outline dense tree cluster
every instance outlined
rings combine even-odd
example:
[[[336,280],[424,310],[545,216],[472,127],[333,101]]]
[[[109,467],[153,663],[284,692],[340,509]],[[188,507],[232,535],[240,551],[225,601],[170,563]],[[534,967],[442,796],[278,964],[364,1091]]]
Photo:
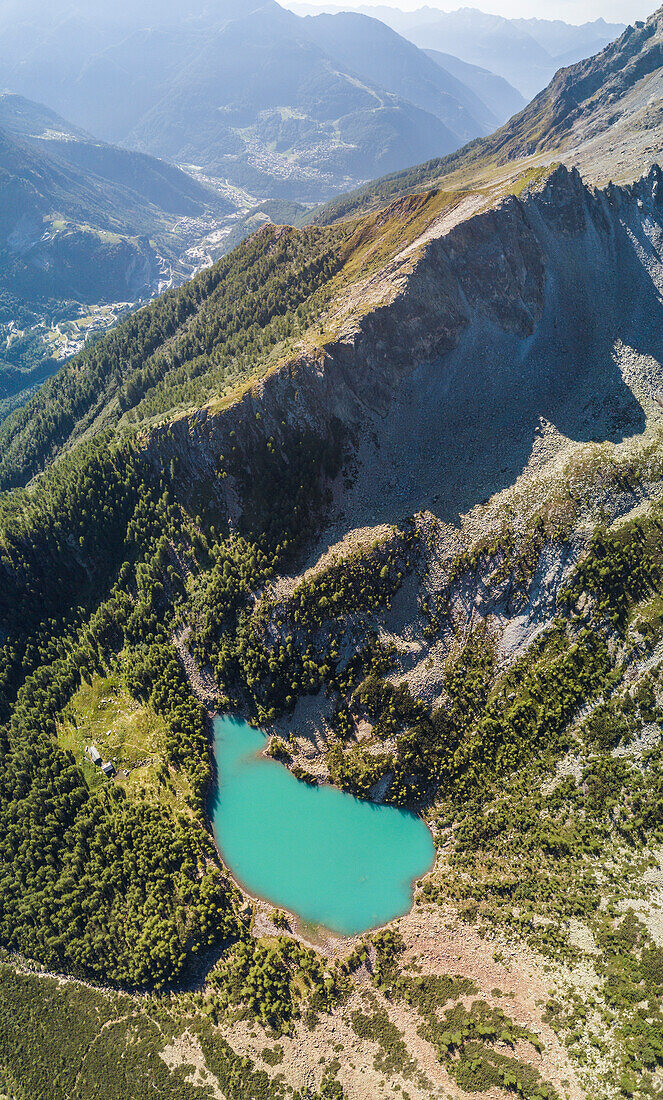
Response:
[[[346,984],[340,968],[325,970],[322,959],[317,953],[293,938],[279,936],[269,943],[260,943],[249,936],[234,946],[211,977],[210,983],[215,992],[212,1002],[218,1011],[233,1007],[268,1026],[278,1033],[288,1032],[293,1019],[308,1005],[309,1010],[328,1012]]]
[[[277,603],[263,590],[266,582],[291,550],[292,543],[287,536],[290,527],[280,528],[281,540],[271,554],[243,537],[232,536],[213,549],[215,563],[208,575],[200,580],[194,600],[196,628],[195,652],[201,662],[210,662],[225,699],[248,705],[257,718],[264,722],[293,707],[299,695],[313,693],[325,684],[334,684],[338,669],[338,649],[344,628],[344,619],[350,613],[362,615],[387,606],[416,558],[418,543],[416,528],[410,522],[385,542],[355,553],[348,561],[337,561],[300,583],[289,598]],[[297,494],[297,476],[289,479]]]
[[[0,938],[8,945],[53,966],[131,984],[162,984],[181,972],[189,950],[215,941],[232,931],[233,921],[227,885],[211,861],[214,851],[194,823],[184,817],[177,820],[163,810],[127,799],[120,787],[111,786],[91,795],[75,762],[58,747],[55,738],[55,716],[83,676],[93,671],[87,660],[96,638],[88,632],[67,656],[37,670],[21,686],[0,756]]]
[[[280,613],[281,621],[292,620],[294,627],[311,631],[343,615],[367,612],[388,606],[391,598],[399,588],[406,572],[411,571],[413,555],[410,547],[417,541],[417,533],[413,526],[402,532],[393,527],[392,537],[374,543],[369,547],[359,549],[349,556],[335,559],[324,569],[303,580],[295,589]]]
[[[88,431],[101,413],[105,424],[116,424],[124,412],[134,422],[183,405],[200,404],[234,386],[249,375],[276,345],[305,328],[321,304],[313,300],[344,262],[344,230],[292,230],[271,228],[256,234],[228,256],[181,287],[170,291],[126,320],[105,337],[79,354],[41,388],[29,403],[0,424],[0,489],[24,484],[56,456],[65,444]]]
[[[165,718],[167,726],[166,750],[170,761],[187,772],[197,805],[201,807],[210,779],[210,770],[208,758],[208,738],[204,708],[192,695],[187,679],[174,647],[165,640],[130,649],[126,667],[126,685],[135,697],[146,699],[157,714]]]
[[[496,776],[509,774],[527,758],[544,750],[558,754],[566,743],[568,725],[582,703],[600,693],[610,681],[610,664],[606,642],[595,632],[581,628],[573,636],[561,622],[502,679],[499,691],[495,691],[494,654],[490,636],[482,626],[472,633],[455,661],[450,662],[444,679],[445,703],[432,712],[412,695],[406,682],[395,683],[370,673],[357,687],[350,685],[352,708],[369,716],[377,737],[396,737],[395,749],[380,754],[361,744],[343,748],[348,733],[329,747],[327,763],[335,783],[364,797],[381,776],[390,773],[387,800],[399,805],[420,802],[440,787],[460,800],[481,801],[489,792]]]
[[[661,580],[661,520],[655,516],[645,521],[633,521],[614,533],[598,528],[592,536],[587,554],[579,565],[572,580],[561,598],[574,607],[585,593],[594,597],[596,613],[608,619],[614,627],[624,627],[634,603],[644,598]]]
[[[250,441],[240,451],[239,444],[233,444],[227,460],[227,471],[233,475],[241,492],[243,507],[240,523],[241,534],[252,541],[259,542],[286,562],[306,543],[320,514],[330,501],[329,483],[341,472],[346,454],[346,431],[339,421],[331,420],[324,437],[308,428],[290,427],[281,423],[278,442],[260,430],[247,436]]]
[[[214,561],[212,568],[202,577],[193,602],[193,613],[197,622],[196,640],[199,654],[203,657],[216,640],[233,624],[240,608],[246,603],[251,592],[260,589],[273,571],[272,561],[259,547],[240,537],[231,537],[212,549]]]
[[[4,498],[0,538],[1,568],[5,579],[0,618],[10,637],[3,647],[3,721],[0,731],[0,941],[49,965],[132,985],[162,985],[180,974],[190,953],[235,933],[234,894],[219,870],[211,842],[198,823],[210,774],[204,711],[194,698],[170,640],[176,610],[185,590],[169,556],[169,539],[192,540],[194,532],[182,509],[171,501],[166,486],[139,477],[133,453],[99,438],[57,465],[29,493],[21,491]],[[134,800],[115,784],[90,792],[76,763],[57,744],[57,718],[82,681],[114,664],[135,696],[145,698],[166,723],[168,759],[189,776],[193,817],[175,816],[166,808]]]

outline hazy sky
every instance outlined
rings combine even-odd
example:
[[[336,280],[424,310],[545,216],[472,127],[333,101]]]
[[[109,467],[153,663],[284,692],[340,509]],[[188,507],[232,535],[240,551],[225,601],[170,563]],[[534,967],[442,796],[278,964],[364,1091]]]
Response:
[[[441,0],[379,0],[318,0],[305,1],[322,7],[342,4],[347,10],[364,5],[386,4],[405,10],[413,10],[427,4],[448,12],[462,6],[471,7],[507,17],[536,17],[550,19],[563,19],[567,22],[577,24],[603,16],[608,22],[631,23],[639,19],[644,19],[659,6],[661,0],[589,0],[492,0],[459,0],[449,3]],[[284,6],[296,7],[295,0],[281,0]]]

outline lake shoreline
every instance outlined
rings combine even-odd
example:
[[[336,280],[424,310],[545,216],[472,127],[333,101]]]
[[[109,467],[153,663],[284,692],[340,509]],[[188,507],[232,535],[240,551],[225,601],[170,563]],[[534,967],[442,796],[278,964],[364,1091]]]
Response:
[[[282,932],[270,922],[270,911],[281,910],[287,914],[290,933],[312,946],[320,946],[319,939],[334,953],[366,934],[387,927],[411,911],[418,885],[435,869],[436,853],[432,831],[420,815],[356,798],[326,782],[312,786],[296,778],[283,764],[266,754],[267,735],[235,715],[210,714],[214,739],[212,745],[212,777],[206,804],[206,815],[217,853],[231,881],[253,907],[253,922],[264,925],[258,930],[267,935]],[[227,722],[234,739],[252,737],[253,743],[234,748],[230,782],[245,784],[257,775],[269,795],[272,785],[278,789],[276,814],[281,813],[281,824],[274,829],[269,815],[265,817],[264,796],[253,809],[250,789],[243,787],[240,802],[235,805],[231,828],[236,831],[238,819],[243,818],[247,836],[231,836],[230,850],[222,838],[218,817],[222,784],[218,745],[218,722]],[[279,868],[287,880],[293,859],[284,860],[283,852],[302,854],[296,845],[300,838],[290,831],[290,849],[288,845],[288,831],[293,829],[289,809],[283,816],[283,803],[291,799],[293,814],[304,800],[307,815],[303,825],[320,843],[319,856],[312,865],[308,844],[304,858],[308,855],[310,879],[282,884],[278,880]],[[346,931],[317,918],[327,899],[336,920],[368,921],[364,926]],[[266,873],[272,886],[262,890],[246,880],[239,862],[247,857],[250,853],[249,877]],[[304,890],[305,903],[315,915],[300,912],[282,893],[294,889]],[[351,918],[338,916],[355,904],[361,911],[362,902],[376,919],[354,913]],[[339,799],[316,801],[309,792],[334,794]],[[388,823],[393,837],[380,848],[381,834]],[[416,859],[419,864],[411,878],[407,869],[407,859]],[[319,810],[330,815],[330,821],[321,825],[315,818]],[[391,904],[398,909],[391,917],[378,911]],[[335,863],[330,851],[335,842],[342,847]],[[365,817],[368,807],[381,818]],[[366,849],[372,842],[376,847],[376,857]],[[330,879],[318,864],[326,861]],[[311,882],[316,901],[311,907]],[[422,841],[421,826],[425,829],[426,841]],[[357,813],[362,823],[357,826]],[[407,889],[407,905],[403,895]]]

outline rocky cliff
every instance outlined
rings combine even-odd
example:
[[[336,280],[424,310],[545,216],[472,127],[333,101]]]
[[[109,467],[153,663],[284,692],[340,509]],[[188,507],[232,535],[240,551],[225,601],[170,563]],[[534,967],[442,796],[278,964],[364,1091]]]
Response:
[[[241,506],[235,476],[217,482],[219,456],[234,453],[233,468],[251,467],[254,451],[269,439],[275,455],[287,462],[290,439],[306,430],[323,439],[340,430],[361,471],[343,505],[357,522],[393,521],[424,506],[435,506],[447,519],[513,481],[528,463],[534,432],[542,417],[571,439],[618,439],[644,428],[643,410],[621,375],[612,353],[616,342],[656,357],[661,350],[657,327],[661,309],[658,291],[663,275],[658,252],[663,226],[663,200],[658,167],[630,188],[589,189],[576,172],[560,167],[542,184],[518,197],[512,196],[457,223],[447,215],[382,268],[351,288],[343,305],[327,315],[335,334],[320,347],[309,346],[271,371],[226,409],[207,407],[150,433],[145,452],[156,465],[163,461],[165,433],[172,439],[164,453],[176,453],[183,487],[213,476],[222,509],[236,519]],[[363,303],[363,315],[357,317],[356,302]]]

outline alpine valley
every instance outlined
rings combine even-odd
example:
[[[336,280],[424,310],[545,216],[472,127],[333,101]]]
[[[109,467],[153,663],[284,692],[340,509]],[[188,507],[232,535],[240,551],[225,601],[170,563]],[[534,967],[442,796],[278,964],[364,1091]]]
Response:
[[[488,134],[526,102],[506,79],[456,59],[430,55],[375,18],[349,13],[303,19],[274,3],[253,4],[226,0],[188,6],[147,2],[114,4],[112,13],[94,0],[15,3],[7,1],[0,14],[0,419],[22,403],[66,359],[143,302],[213,262],[264,222],[297,221],[311,206],[374,177],[459,148],[471,138]]]
[[[297,227],[267,222],[225,256],[141,307],[70,359],[0,425],[0,1090],[9,1100],[470,1100],[653,1100],[663,1089],[663,157],[663,8],[591,57],[560,70],[530,104],[493,132],[485,116],[462,149],[441,140],[435,157],[307,209]],[[145,93],[139,155],[89,138],[84,119],[68,125],[21,99],[3,108],[0,151],[28,222],[75,194],[68,230],[148,264],[147,213],[206,207],[219,190],[158,161],[211,131],[184,124],[195,111],[195,82],[180,75],[155,105]],[[361,850],[362,906],[325,926],[301,876],[318,844],[312,883],[329,867],[348,890],[363,820],[376,859]],[[329,14],[298,43],[331,98],[345,81],[318,60],[339,26]],[[355,42],[339,33],[333,55],[363,69],[358,96],[377,78],[357,28]],[[258,834],[295,883],[293,895],[260,877]],[[21,74],[51,80],[41,39]],[[39,276],[46,284],[65,264],[49,238]],[[116,55],[101,51],[94,62],[116,79]],[[115,199],[135,172],[131,213]],[[266,16],[282,33],[290,14],[268,7]],[[97,25],[73,21],[75,48]],[[391,889],[388,914],[365,894]],[[60,111],[77,89],[62,78]],[[207,49],[192,16],[185,33]],[[224,791],[240,808],[224,815]]]
[[[26,400],[35,387],[90,337],[97,336],[138,303],[154,296],[159,290],[182,281],[200,267],[199,256],[207,236],[235,214],[235,207],[218,193],[177,168],[140,153],[126,151],[98,141],[40,105],[13,94],[0,94],[0,418]]]

